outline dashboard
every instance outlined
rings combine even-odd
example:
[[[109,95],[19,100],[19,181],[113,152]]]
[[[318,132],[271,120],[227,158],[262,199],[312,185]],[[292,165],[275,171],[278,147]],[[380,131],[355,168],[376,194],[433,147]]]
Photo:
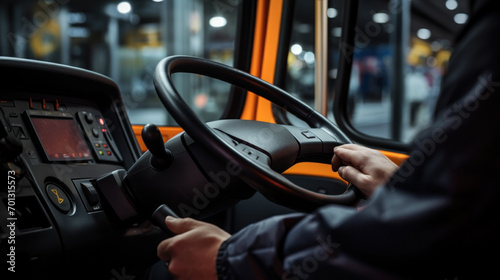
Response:
[[[93,259],[95,263],[109,252],[110,244],[117,243],[117,236],[122,238],[130,228],[116,226],[120,222],[107,207],[105,200],[91,183],[99,177],[117,170],[126,170],[142,155],[132,130],[116,84],[108,78],[92,72],[62,65],[9,58],[0,58],[0,71],[3,77],[0,94],[0,152],[3,182],[0,191],[0,243],[2,255],[1,270],[31,271],[36,268],[41,274],[54,275],[54,264],[59,264],[56,270],[60,272],[71,270],[72,264]],[[104,275],[109,275],[110,269],[106,267]],[[155,238],[148,238],[154,243]],[[121,243],[117,248],[123,248]]]
[[[159,157],[150,152],[142,153],[133,131],[119,89],[113,80],[96,73],[64,65],[13,58],[0,57],[0,71],[3,80],[0,91],[0,169],[4,181],[0,186],[0,273],[16,271],[16,276],[28,276],[32,279],[72,279],[76,273],[80,279],[116,279],[127,276],[137,279],[157,260],[156,252],[157,244],[170,236],[148,220],[160,204],[176,206],[181,216],[188,216],[182,209],[201,214],[194,217],[216,225],[233,233],[249,224],[273,215],[294,212],[287,208],[272,202],[241,181],[237,174],[227,173],[229,164],[213,160],[213,156],[183,132],[164,143],[161,136],[147,137],[157,151],[168,149],[172,155],[172,164],[161,168],[153,164]],[[345,189],[345,184],[337,180],[302,176],[287,176],[286,178],[300,185],[309,185],[312,191],[328,194],[341,194]],[[243,121],[221,120],[209,124],[219,130],[229,133],[231,127],[239,131]],[[252,160],[265,159],[265,155],[255,149],[245,152]],[[219,135],[238,147],[251,149],[247,146],[219,131]],[[209,192],[215,183],[221,185],[219,196]],[[245,126],[244,134],[253,130]],[[306,136],[297,129],[299,137]],[[255,128],[261,128],[262,124],[255,124]],[[250,138],[242,134],[241,139]],[[39,277],[33,278],[34,271]]]

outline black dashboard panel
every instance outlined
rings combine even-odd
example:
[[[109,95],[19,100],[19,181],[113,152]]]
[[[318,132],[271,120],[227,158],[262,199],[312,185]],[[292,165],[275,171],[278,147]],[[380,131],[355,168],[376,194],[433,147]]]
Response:
[[[40,269],[40,273],[50,273],[49,266],[57,262],[66,266],[75,260],[102,257],[103,249],[102,244],[122,234],[123,228],[117,231],[115,223],[104,210],[104,202],[90,182],[103,175],[116,170],[129,168],[139,157],[141,153],[132,130],[116,84],[108,78],[92,72],[62,65],[9,58],[0,58],[0,74],[2,81],[0,85],[0,138],[4,142],[14,138],[23,145],[22,153],[14,160],[6,160],[10,145],[1,145],[0,154],[2,158],[1,166],[3,181],[0,190],[0,224],[1,270],[6,271],[14,263],[17,270]]]

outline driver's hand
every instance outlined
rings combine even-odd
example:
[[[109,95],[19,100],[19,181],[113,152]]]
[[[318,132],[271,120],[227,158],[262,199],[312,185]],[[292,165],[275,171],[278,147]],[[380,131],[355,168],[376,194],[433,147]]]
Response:
[[[230,237],[230,234],[213,225],[189,218],[181,219],[176,219],[169,216],[165,221],[168,228],[177,235],[161,242],[158,247],[158,254],[159,258],[167,262],[169,272],[176,279],[217,279],[216,264],[216,258],[220,246],[224,241]]]
[[[331,161],[333,171],[338,171],[340,177],[353,184],[364,194],[368,197],[372,195],[376,188],[385,183],[399,167],[388,158],[381,153],[380,151],[353,144],[347,144],[334,148],[334,155]]]

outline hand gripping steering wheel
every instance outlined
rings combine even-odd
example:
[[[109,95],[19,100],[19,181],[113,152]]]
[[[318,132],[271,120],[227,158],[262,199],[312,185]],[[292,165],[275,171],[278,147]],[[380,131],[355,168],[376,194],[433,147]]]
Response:
[[[298,162],[314,162],[329,163],[335,146],[352,142],[333,123],[301,101],[279,88],[247,73],[213,61],[189,56],[171,56],[160,61],[155,71],[154,82],[159,98],[170,114],[192,139],[197,142],[219,162],[232,162],[241,168],[240,178],[269,199],[277,203],[293,209],[309,212],[328,204],[355,205],[362,195],[356,187],[350,184],[344,193],[337,195],[328,195],[314,192],[298,186],[283,176],[281,172]],[[244,120],[225,120],[204,124],[185,102],[173,84],[172,74],[179,72],[198,74],[221,80],[249,91],[265,98],[296,116],[308,124],[311,128],[306,128]],[[268,135],[260,138],[259,135]]]

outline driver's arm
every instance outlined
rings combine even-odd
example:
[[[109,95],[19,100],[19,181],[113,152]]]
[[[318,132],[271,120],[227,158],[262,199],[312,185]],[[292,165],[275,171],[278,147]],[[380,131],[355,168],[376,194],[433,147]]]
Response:
[[[177,236],[164,240],[158,247],[158,254],[161,259],[168,262],[168,269],[172,275],[193,278],[202,275],[204,279],[216,279],[216,269],[214,265],[218,252],[221,252],[220,259],[221,264],[224,250],[234,247],[228,243],[219,251],[221,244],[231,236],[229,234],[212,225],[191,219],[175,219],[169,216],[165,221],[167,225]],[[374,190],[388,179],[397,168],[395,164],[378,151],[357,145],[342,145],[334,149],[335,155],[332,159],[332,169],[339,172],[341,177],[356,184],[361,191],[367,196],[371,196]],[[259,239],[277,240],[284,237],[285,233],[303,217],[303,215],[292,215],[294,216],[281,217],[250,226],[251,230],[247,230],[232,239],[244,241],[257,244]],[[274,254],[273,259],[278,259],[282,241],[278,242],[267,242],[267,248],[257,248]],[[272,273],[267,276],[283,273],[277,263],[270,266],[257,270],[255,276],[264,273]],[[240,270],[248,275],[255,273],[245,270]],[[225,265],[221,265],[220,269],[225,270]],[[198,264],[193,268],[192,263]],[[262,234],[268,236],[263,238]],[[230,273],[240,273],[234,271]],[[224,261],[231,262],[229,259]]]
[[[247,277],[249,279],[256,279],[266,275],[266,280],[281,274],[286,276],[286,272],[282,270],[281,265],[275,262],[281,258],[282,245],[285,241],[286,232],[302,219],[303,215],[290,216],[273,218],[251,226],[234,237],[231,242],[224,243],[231,235],[212,225],[191,219],[175,219],[169,216],[165,221],[167,225],[177,236],[164,240],[158,247],[158,256],[168,263],[169,273],[181,279],[196,279],[201,276],[205,279],[216,279],[217,275],[215,263],[218,255],[220,273],[227,272],[235,278]],[[356,184],[361,191],[367,196],[371,196],[374,190],[379,186],[385,183],[398,167],[386,157],[378,151],[357,145],[350,145],[337,146],[334,151],[335,155],[332,159],[332,169],[339,172],[341,177]],[[267,258],[276,261],[264,262],[259,265],[250,262],[254,269],[229,269],[233,264],[234,257],[227,257],[228,252],[242,256],[247,255],[251,249],[243,246],[234,246],[242,241],[249,244],[254,244],[257,251],[266,252]],[[318,250],[317,254],[332,252],[335,248],[326,247]],[[336,244],[329,244],[330,240],[326,238],[323,245],[328,246]],[[356,212],[352,210],[343,210],[344,214]],[[261,247],[262,240],[269,240],[263,245],[266,247]],[[239,254],[237,250],[242,250]]]

